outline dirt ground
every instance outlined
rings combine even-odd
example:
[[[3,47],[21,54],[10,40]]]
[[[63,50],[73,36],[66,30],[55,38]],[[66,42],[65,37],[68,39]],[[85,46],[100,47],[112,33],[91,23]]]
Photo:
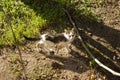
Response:
[[[89,56],[85,51],[78,40],[76,39],[73,44],[72,47],[73,50],[70,54],[65,47],[61,48],[57,54],[55,53],[53,54],[41,53],[36,50],[35,46],[38,41],[29,41],[27,42],[29,43],[24,46],[20,46],[20,51],[21,51],[24,64],[25,68],[25,73],[28,79],[29,80],[120,80],[120,77],[115,76],[110,73],[97,65],[92,60]],[[105,64],[116,71],[120,72],[120,10],[120,0],[113,5],[114,4],[108,4],[105,6],[95,9],[95,12],[101,20],[100,22],[86,24],[78,18],[74,18],[77,20],[77,25],[82,25],[79,27],[83,30],[81,30],[81,34],[86,43],[90,45],[90,49],[93,53],[95,57],[96,57]],[[0,51],[0,80],[22,80],[23,74],[22,65],[20,64],[20,60],[18,55],[18,51],[16,48],[12,47],[7,47],[5,48],[1,48]]]

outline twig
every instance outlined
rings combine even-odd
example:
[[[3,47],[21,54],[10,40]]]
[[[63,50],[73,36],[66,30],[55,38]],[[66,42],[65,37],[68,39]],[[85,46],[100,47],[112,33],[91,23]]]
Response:
[[[22,58],[22,54],[18,45],[18,42],[17,42],[15,34],[11,25],[11,22],[10,24],[10,28],[12,32],[15,43],[16,47],[18,50],[18,54],[20,58],[21,63],[23,72],[23,74],[24,78],[23,76],[24,80],[28,79],[27,78],[25,72],[25,68],[24,63]]]
[[[120,76],[120,73],[113,70],[102,63],[96,58],[95,58],[88,48],[86,46],[83,40],[78,31],[77,26],[76,28],[75,24],[72,19],[69,13],[66,9],[64,9],[71,23],[75,29],[79,39],[81,41],[82,45],[85,49],[87,52],[96,63],[100,66],[108,71],[114,75],[119,76]]]

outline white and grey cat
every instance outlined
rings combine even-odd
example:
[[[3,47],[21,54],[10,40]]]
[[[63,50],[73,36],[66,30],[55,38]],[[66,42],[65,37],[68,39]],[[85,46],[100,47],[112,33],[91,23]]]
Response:
[[[45,51],[50,53],[51,52],[56,52],[54,51],[58,52],[60,48],[65,47],[66,47],[69,52],[72,51],[70,49],[71,43],[73,40],[75,36],[75,34],[74,29],[70,30],[66,30],[66,28],[63,33],[60,33],[52,36],[48,33],[43,34],[42,36],[41,34],[41,39],[40,40],[37,44],[36,46],[38,51]],[[64,41],[65,41],[63,45],[63,42],[61,45],[60,41],[61,42]]]

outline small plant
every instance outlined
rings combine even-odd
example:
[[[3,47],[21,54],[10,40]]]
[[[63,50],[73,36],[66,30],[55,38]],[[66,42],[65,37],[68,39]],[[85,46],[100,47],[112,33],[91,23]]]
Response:
[[[22,66],[19,59],[19,56],[15,54],[14,56],[8,57],[8,59],[7,60],[11,63],[10,68],[10,70],[9,70],[14,76],[14,78],[19,79],[22,75],[23,71]]]
[[[93,60],[92,59],[89,63],[90,67],[93,68],[94,68],[95,64],[95,61]]]
[[[43,80],[49,78],[51,79],[52,78],[51,73],[52,75],[51,71],[52,73],[52,68],[50,67],[46,67],[46,66],[42,69],[40,69],[36,67],[33,71],[31,76],[27,78],[29,79],[27,80],[34,80],[38,79]]]
[[[11,63],[15,63],[13,64],[19,63],[20,59],[19,61],[19,56],[15,54],[13,55],[15,56],[11,56],[6,59]]]

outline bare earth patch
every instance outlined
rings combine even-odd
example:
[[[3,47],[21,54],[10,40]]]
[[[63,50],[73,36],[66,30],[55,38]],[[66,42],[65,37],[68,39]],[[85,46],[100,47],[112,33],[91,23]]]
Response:
[[[51,55],[47,53],[40,53],[36,51],[35,44],[36,43],[32,42],[28,44],[24,47],[21,47],[22,55],[23,60],[25,65],[25,72],[29,80],[35,79],[52,80],[84,80],[97,79],[101,79],[103,80],[103,75],[96,71],[96,70],[89,67],[89,62],[87,58],[82,58],[84,57],[75,58],[78,56],[75,57],[68,53],[67,49],[64,47],[60,50],[59,51],[57,54]],[[16,54],[11,53],[7,52],[8,51],[11,49],[7,48],[5,49],[7,50],[2,54],[9,53],[4,56],[1,56],[0,59],[1,63],[0,74],[1,74],[0,79],[5,80],[15,80],[21,77],[16,73],[19,72],[23,72],[20,70],[18,70],[22,67],[14,67],[11,65],[17,65],[21,63],[17,63],[17,58],[19,57],[16,58]],[[9,56],[8,55],[8,54],[13,54]],[[15,68],[11,70],[10,68]],[[17,54],[17,50],[15,50],[16,52]],[[15,56],[15,59],[12,58],[14,58]],[[7,77],[2,77],[5,76]],[[74,51],[73,53],[75,53]],[[10,56],[11,58],[9,58]],[[6,76],[7,75],[9,76]]]

